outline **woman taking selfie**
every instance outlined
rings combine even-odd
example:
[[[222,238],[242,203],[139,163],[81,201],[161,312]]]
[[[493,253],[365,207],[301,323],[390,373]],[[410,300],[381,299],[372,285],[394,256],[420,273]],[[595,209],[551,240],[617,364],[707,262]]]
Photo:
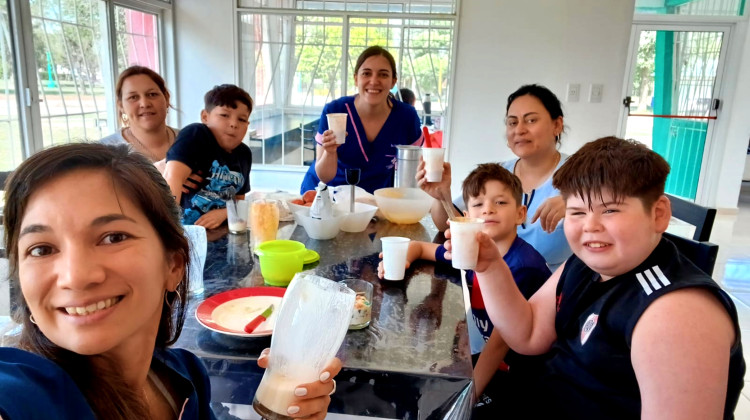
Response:
[[[0,348],[0,418],[5,420],[35,418],[84,419],[202,419],[211,418],[209,378],[200,359],[185,350],[168,348],[180,335],[187,306],[187,282],[188,244],[179,221],[179,210],[162,176],[143,155],[130,152],[127,147],[110,147],[99,144],[68,144],[41,151],[21,164],[7,182],[4,215],[11,281],[20,288],[22,296],[16,316],[23,324],[18,348]],[[298,410],[294,416],[324,416],[333,384],[329,381],[303,385],[309,396],[294,402]],[[333,377],[341,367],[337,359],[327,369]],[[258,361],[265,365],[267,359],[263,356]]]
[[[373,45],[362,52],[356,61],[354,79],[359,94],[338,99],[324,106],[316,136],[316,162],[308,169],[301,187],[301,193],[315,188],[319,181],[334,186],[347,184],[346,169],[360,169],[361,174],[358,186],[371,193],[377,189],[392,186],[397,145],[422,145],[423,137],[418,116],[415,109],[396,99],[390,93],[397,81],[395,59],[386,49]],[[347,118],[345,143],[338,145],[333,131],[329,129],[326,115],[330,113],[345,113]]]

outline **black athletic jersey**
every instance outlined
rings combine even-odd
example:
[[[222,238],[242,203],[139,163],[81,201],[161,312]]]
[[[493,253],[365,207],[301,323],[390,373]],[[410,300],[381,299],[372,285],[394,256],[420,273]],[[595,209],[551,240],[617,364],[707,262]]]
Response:
[[[546,365],[534,387],[537,401],[549,400],[549,404],[537,404],[550,418],[605,419],[640,419],[641,407],[639,388],[630,357],[632,333],[640,317],[649,305],[664,294],[687,287],[700,287],[710,290],[725,307],[735,325],[736,341],[731,350],[727,398],[725,406],[725,418],[731,419],[741,391],[745,370],[736,308],[728,295],[708,276],[678,252],[674,245],[664,237],[649,257],[635,269],[604,282],[598,281],[601,277],[574,255],[567,262],[557,287],[557,314],[555,320],[557,339],[550,351]]]

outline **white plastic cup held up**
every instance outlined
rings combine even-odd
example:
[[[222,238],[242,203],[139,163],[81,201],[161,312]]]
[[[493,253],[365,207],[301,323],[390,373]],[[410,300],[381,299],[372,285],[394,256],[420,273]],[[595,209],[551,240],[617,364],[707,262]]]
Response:
[[[481,231],[484,221],[484,219],[461,217],[454,220],[450,220],[450,224],[452,265],[454,268],[467,270],[476,268],[478,254],[478,243],[476,238],[476,234]]]
[[[345,143],[347,120],[347,113],[330,113],[326,115],[329,129],[333,131],[336,137],[336,144],[343,144]]]
[[[438,182],[442,180],[443,172],[444,168],[443,167],[445,149],[441,148],[422,148],[422,156],[425,162],[426,178],[426,182]]]

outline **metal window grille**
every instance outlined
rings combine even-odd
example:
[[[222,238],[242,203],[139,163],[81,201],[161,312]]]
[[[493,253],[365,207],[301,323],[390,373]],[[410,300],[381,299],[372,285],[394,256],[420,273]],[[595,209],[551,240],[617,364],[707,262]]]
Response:
[[[316,1],[300,0],[238,0],[237,4],[239,8],[278,9],[317,10],[336,11],[376,12],[399,13],[424,13],[447,14],[456,14],[457,0],[332,0],[320,0]]]
[[[115,6],[116,47],[119,72],[132,65],[139,65],[147,67],[159,73],[159,59],[158,16],[154,14],[119,6]]]
[[[40,110],[42,119],[43,141],[45,146],[76,141],[95,140],[102,137],[106,124],[106,103],[99,50],[102,40],[99,23],[102,3],[97,0],[64,1],[60,0],[32,0],[30,4],[32,26],[35,48],[34,55],[39,93],[41,100]]]
[[[680,115],[708,115],[713,95],[713,88],[717,73],[723,37],[723,32],[676,32],[675,37],[675,58],[677,78],[675,101],[677,100],[676,109]]]

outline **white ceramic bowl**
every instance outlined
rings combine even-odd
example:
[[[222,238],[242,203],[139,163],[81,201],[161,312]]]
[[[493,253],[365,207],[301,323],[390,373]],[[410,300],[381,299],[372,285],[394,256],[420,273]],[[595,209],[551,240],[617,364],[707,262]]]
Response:
[[[378,206],[387,219],[393,223],[402,224],[409,224],[418,223],[430,210],[433,200],[427,193],[418,188],[382,188],[374,191],[375,198]]]
[[[340,229],[345,232],[361,232],[365,230],[379,207],[364,203],[356,202],[355,203],[354,213],[350,213],[349,204],[343,205],[335,205],[334,208],[341,213],[343,218]]]
[[[294,214],[295,221],[304,228],[310,238],[318,240],[328,240],[333,238],[339,233],[341,224],[343,220],[342,215],[338,212],[334,212],[333,218],[321,220],[312,218],[309,213],[310,209],[306,207],[302,210],[296,211]]]

